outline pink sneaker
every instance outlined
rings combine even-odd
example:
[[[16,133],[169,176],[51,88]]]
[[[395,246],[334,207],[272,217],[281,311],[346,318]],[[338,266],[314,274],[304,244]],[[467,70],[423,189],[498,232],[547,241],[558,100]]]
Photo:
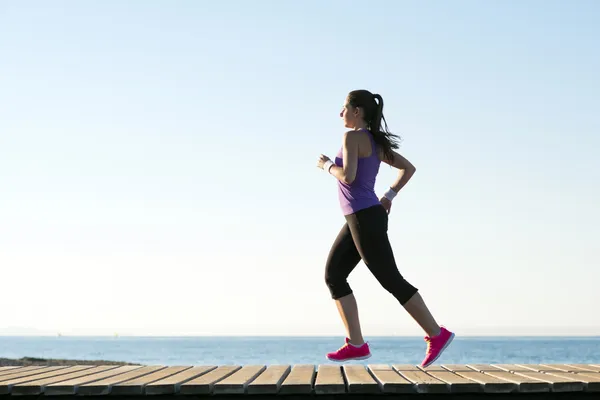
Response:
[[[424,338],[428,345],[426,353],[426,356],[421,365],[422,367],[426,367],[430,365],[437,360],[442,353],[452,341],[454,338],[455,334],[449,331],[444,327],[442,325],[440,334],[431,338],[427,336]]]
[[[345,344],[336,351],[328,353],[326,356],[330,361],[342,362],[350,360],[363,360],[369,358],[371,355],[369,347],[366,342],[360,346],[356,346],[349,343],[349,339],[347,337],[345,340]]]

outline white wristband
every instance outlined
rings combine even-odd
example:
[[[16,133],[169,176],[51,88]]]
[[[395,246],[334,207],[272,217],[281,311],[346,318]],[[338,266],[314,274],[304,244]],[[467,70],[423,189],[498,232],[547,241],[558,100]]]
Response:
[[[323,168],[323,170],[327,172],[329,172],[330,168],[335,164],[330,160],[328,160],[324,163]]]
[[[391,201],[396,197],[397,193],[398,192],[392,191],[394,190],[390,188],[384,193],[384,197]]]

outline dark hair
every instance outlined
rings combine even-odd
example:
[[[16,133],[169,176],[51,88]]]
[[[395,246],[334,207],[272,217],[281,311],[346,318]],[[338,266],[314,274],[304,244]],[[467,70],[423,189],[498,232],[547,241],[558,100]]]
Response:
[[[347,97],[348,104],[353,107],[362,109],[367,127],[373,135],[375,142],[382,147],[385,157],[390,160],[393,160],[393,154],[392,150],[398,148],[398,144],[399,136],[391,133],[388,129],[387,123],[383,114],[383,100],[381,95],[372,93],[367,90],[354,90],[349,93]],[[382,129],[382,120],[384,124],[384,129]]]

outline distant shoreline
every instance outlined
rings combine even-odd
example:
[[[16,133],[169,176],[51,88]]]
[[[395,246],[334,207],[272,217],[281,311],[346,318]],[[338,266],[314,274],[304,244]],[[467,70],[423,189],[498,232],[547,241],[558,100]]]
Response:
[[[140,364],[118,361],[96,360],[82,360],[60,359],[49,359],[30,357],[25,357],[18,359],[0,358],[0,367],[9,366],[44,366],[91,365],[140,365]]]

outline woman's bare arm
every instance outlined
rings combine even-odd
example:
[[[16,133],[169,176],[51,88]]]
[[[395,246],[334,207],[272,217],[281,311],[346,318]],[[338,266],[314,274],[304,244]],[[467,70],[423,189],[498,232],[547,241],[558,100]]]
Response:
[[[394,151],[393,152],[394,156],[393,161],[388,159],[382,154],[380,156],[381,161],[399,170],[398,175],[396,179],[390,187],[394,192],[398,193],[407,183],[412,177],[416,171],[416,167],[407,159],[401,155]]]
[[[358,161],[358,153],[359,133],[354,131],[349,131],[344,134],[343,140],[342,149],[344,163],[342,168],[335,165],[328,171],[339,180],[349,185],[355,180],[357,171]]]

